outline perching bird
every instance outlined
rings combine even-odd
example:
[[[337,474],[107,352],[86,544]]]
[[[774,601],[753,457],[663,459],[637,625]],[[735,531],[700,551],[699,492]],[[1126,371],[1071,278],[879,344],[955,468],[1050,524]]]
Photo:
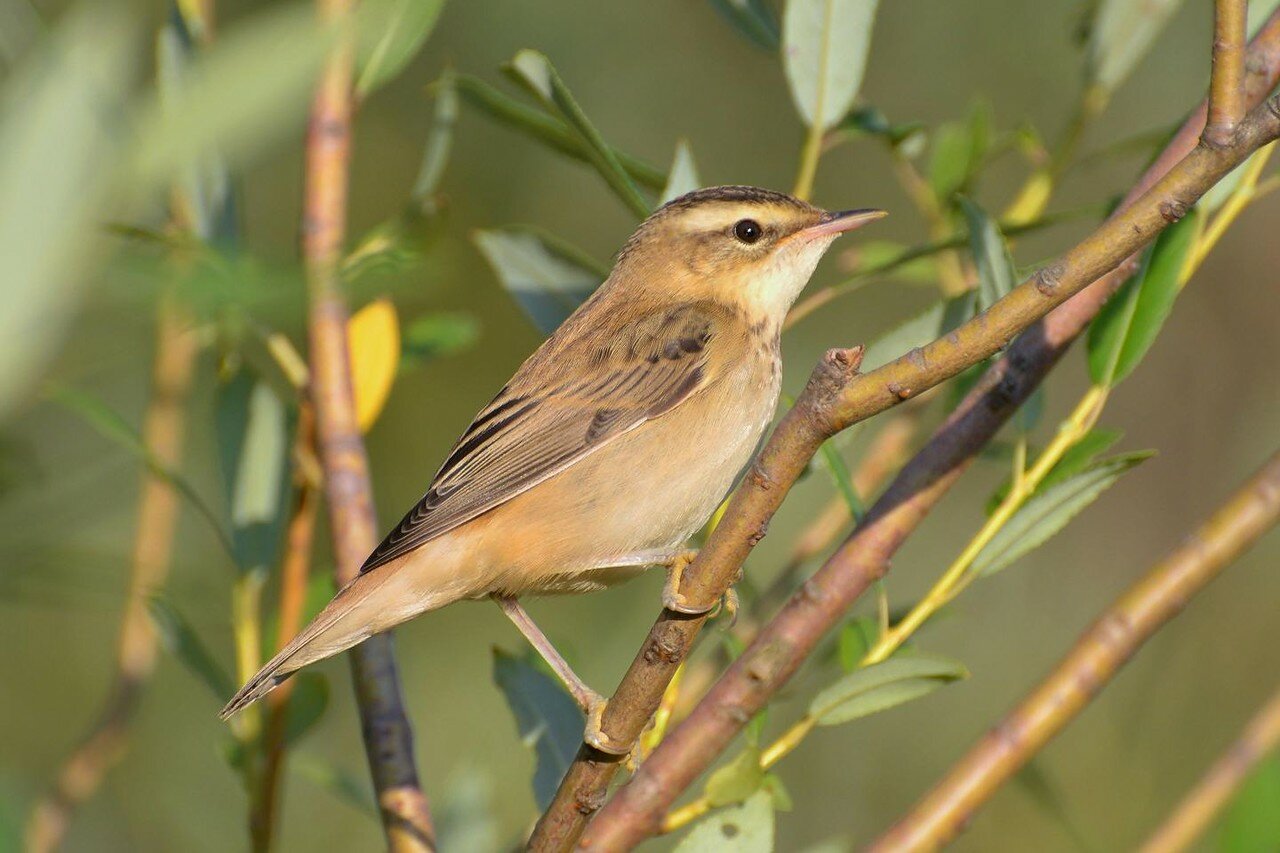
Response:
[[[780,331],[786,314],[835,237],[885,214],[877,209],[828,213],[791,196],[742,185],[702,189],[672,201],[646,219],[622,249],[609,277],[528,360],[463,434],[422,499],[367,559],[358,577],[232,698],[222,712],[223,719],[266,694],[291,674],[420,614],[460,600],[493,597],[550,664],[588,714],[586,741],[607,752],[625,751],[605,740],[598,726],[605,700],[579,680],[516,601],[523,594],[589,592],[631,577],[652,564],[672,568],[663,604],[688,612],[677,587],[689,537],[705,523],[748,461],[775,410],[780,388]]]

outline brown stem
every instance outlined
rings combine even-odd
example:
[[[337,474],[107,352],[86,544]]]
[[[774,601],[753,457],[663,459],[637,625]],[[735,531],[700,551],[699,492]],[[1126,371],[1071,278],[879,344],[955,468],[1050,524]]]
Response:
[[[282,649],[299,631],[303,622],[319,497],[317,487],[299,462],[295,476],[294,500],[285,535],[285,551],[281,563],[276,650]],[[267,697],[267,716],[263,738],[263,763],[258,790],[250,811],[250,833],[254,851],[265,851],[271,849],[280,776],[285,756],[284,740],[293,681],[287,681]],[[309,403],[300,407],[294,455],[299,460],[315,453],[314,414]]]
[[[153,670],[157,655],[157,638],[148,610],[148,599],[165,585],[171,562],[175,529],[181,498],[169,480],[148,471],[144,476],[132,554],[132,572],[120,632],[116,671],[108,697],[96,723],[61,768],[53,791],[35,807],[27,829],[27,849],[46,852],[60,846],[75,808],[92,796],[111,767],[123,757],[129,728],[142,691]],[[151,393],[141,434],[149,455],[166,471],[180,468],[186,429],[186,404],[199,343],[187,317],[168,296],[159,305]]]
[[[609,834],[592,833],[602,850],[623,847],[656,830],[664,810],[784,681],[859,595],[887,570],[889,559],[976,454],[1029,395],[1137,263],[1133,252],[1149,239],[1132,229],[1159,228],[1231,168],[1223,154],[1234,164],[1265,139],[1260,137],[1241,147],[1243,132],[1232,148],[1215,151],[1194,145],[1204,121],[1202,111],[1192,116],[1140,180],[1121,209],[1105,225],[1049,268],[1063,298],[1079,293],[1022,336],[972,390],[925,447],[901,472],[853,535],[764,631],[687,720],[660,746],[609,807]],[[822,419],[798,404],[772,437],[715,533],[735,538],[717,543],[715,535],[685,577],[728,585],[761,530],[804,462],[787,420],[804,415]],[[610,704],[604,723],[610,736],[625,741],[641,729],[659,700],[672,669],[684,658],[702,620],[663,612]],[[580,836],[587,820],[602,806],[606,786],[618,768],[617,763],[583,748],[532,839],[538,849],[565,849]],[[946,352],[939,343],[963,349],[975,340],[962,334],[974,326],[993,332],[1008,303],[1003,301],[950,336],[849,384],[848,397],[871,396],[868,406],[844,405],[840,413],[854,419],[875,413],[881,388],[907,394],[928,386]],[[1250,102],[1260,102],[1280,77],[1280,13],[1274,13],[1251,46],[1249,88]],[[1253,112],[1244,126],[1280,129],[1274,102]],[[1112,265],[1115,271],[1094,282],[1109,267],[1080,262],[1089,255]],[[1043,280],[1043,271],[1013,294]]]
[[[341,289],[339,273],[345,236],[352,111],[352,46],[346,39],[337,46],[328,61],[316,93],[308,131],[302,237],[310,300],[309,334],[313,401],[335,561],[335,575],[339,588],[354,579],[368,554],[375,548],[379,538],[367,457],[356,419],[347,348],[347,310]],[[373,636],[349,652],[364,741],[389,848],[396,851],[433,849],[434,835],[427,800],[420,787],[414,758],[412,731],[403,706],[391,634]],[[326,19],[335,20],[351,13],[351,0],[318,0],[319,11]]]
[[[1186,603],[1280,519],[1280,455],[1279,451],[1192,535],[1109,608],[1080,639],[1064,660],[1014,711],[1004,718],[902,819],[868,849],[879,852],[936,850],[956,837],[992,794],[1074,718],[1153,634],[1182,610]]]
[[[1241,735],[1176,806],[1168,818],[1141,848],[1141,853],[1178,853],[1189,848],[1206,830],[1220,811],[1234,796],[1260,762],[1280,746],[1280,691],[1274,693],[1250,721]]]
[[[1212,48],[1212,63],[1207,116],[1203,137],[1209,144],[1219,146],[1229,144],[1246,111],[1245,88],[1245,62],[1248,0],[1215,0],[1214,37]]]

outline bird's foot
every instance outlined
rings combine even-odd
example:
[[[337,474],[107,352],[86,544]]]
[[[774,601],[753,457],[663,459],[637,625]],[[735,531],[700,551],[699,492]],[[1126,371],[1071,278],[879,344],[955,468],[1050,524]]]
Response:
[[[700,606],[693,603],[679,590],[684,570],[697,557],[697,550],[688,550],[675,555],[666,563],[667,577],[662,596],[663,606],[669,611],[691,615],[702,615],[713,609],[717,605]]]
[[[588,696],[582,697],[585,701],[583,706],[587,716],[586,727],[583,736],[584,742],[593,748],[609,755],[622,756],[630,752],[630,745],[612,739],[602,728],[602,720],[608,701],[605,697],[592,691]]]

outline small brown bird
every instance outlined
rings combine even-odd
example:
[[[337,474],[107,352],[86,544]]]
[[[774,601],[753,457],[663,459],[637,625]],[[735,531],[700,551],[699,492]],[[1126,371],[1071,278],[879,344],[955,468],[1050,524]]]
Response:
[[[831,242],[840,234],[884,215],[879,209],[826,212],[788,195],[745,186],[702,189],[670,202],[649,217],[624,246],[608,279],[523,365],[463,434],[423,497],[366,561],[360,572],[293,641],[247,682],[222,711],[223,719],[264,695],[292,673],[423,613],[463,599],[493,597],[553,668],[588,714],[586,740],[602,750],[619,753],[624,747],[606,742],[598,726],[605,700],[581,682],[517,603],[520,595],[593,591],[631,577],[650,565],[671,568],[663,604],[687,612],[678,588],[679,572],[690,558],[685,544],[714,511],[746,464],[774,413],[780,387],[780,331],[786,314]]]

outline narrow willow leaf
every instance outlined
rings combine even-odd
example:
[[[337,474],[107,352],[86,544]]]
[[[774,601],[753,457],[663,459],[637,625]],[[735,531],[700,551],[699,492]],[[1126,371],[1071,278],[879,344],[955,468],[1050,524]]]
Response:
[[[794,102],[805,123],[825,130],[836,124],[849,110],[861,86],[868,58],[873,23],[879,0],[787,0],[783,16],[783,63]]]
[[[332,31],[321,28],[309,3],[291,3],[257,14],[219,34],[218,40],[190,64],[182,99],[178,104],[164,104],[158,97],[145,106],[138,121],[132,164],[133,178],[144,187],[163,186],[190,164],[198,164],[216,151],[233,163],[241,162],[303,125],[318,72],[334,36]]]
[[[917,654],[897,657],[849,673],[814,697],[807,712],[821,725],[836,725],[876,713],[917,698],[951,682],[968,677],[967,670],[958,661],[934,656]]]
[[[1217,849],[1223,853],[1252,853],[1256,851],[1272,851],[1280,849],[1280,796],[1280,755],[1274,755],[1259,764],[1230,803],[1222,821],[1219,835],[1220,843]]]
[[[760,752],[758,748],[748,747],[726,764],[716,769],[708,778],[704,792],[712,806],[717,807],[743,802],[759,790],[763,784],[766,773],[760,765]]]
[[[111,215],[110,180],[120,141],[115,138],[139,49],[134,17],[107,3],[84,1],[67,13],[47,41],[25,52],[22,63],[8,74],[0,91],[0,258],[4,259],[4,309],[0,311],[0,417],[31,391],[43,376],[45,365],[60,346],[84,284],[84,273],[104,247],[95,226]]]
[[[1147,52],[1158,35],[1181,4],[1182,0],[1101,0],[1092,23],[1087,48],[1087,82],[1108,95],[1118,87]]]
[[[373,798],[367,779],[359,777],[354,773],[333,764],[330,759],[321,757],[304,750],[290,752],[289,766],[313,784],[360,812],[375,819],[379,817],[378,807]]]
[[[451,154],[459,107],[459,99],[455,74],[451,71],[447,71],[433,89],[435,101],[432,122],[425,146],[423,156],[411,195],[412,199],[421,213],[428,213],[433,209],[435,197]]]
[[[589,160],[587,146],[560,120],[510,97],[479,79],[469,75],[458,74],[452,79],[462,100],[503,124],[541,141],[555,150],[584,162]],[[665,185],[667,177],[661,170],[613,147],[613,154],[634,180],[652,189],[661,190]]]
[[[774,12],[766,0],[711,0],[711,5],[753,43],[768,50],[775,51],[780,47],[780,27]]]
[[[841,668],[846,672],[852,672],[859,667],[863,658],[879,638],[879,627],[873,618],[862,616],[846,622],[841,628],[837,638],[837,651]]]
[[[864,353],[862,371],[867,372],[902,356],[912,349],[927,344],[960,326],[974,315],[976,300],[973,291],[958,296],[937,302],[921,313],[887,332],[869,345]]]
[[[361,39],[360,68],[355,85],[356,94],[362,99],[400,73],[417,53],[432,31],[445,0],[365,0],[359,7],[358,17]]]
[[[912,248],[898,242],[878,240],[866,240],[853,245],[840,254],[842,265],[847,265],[852,274],[875,274],[913,284],[922,284],[934,287],[938,280],[938,270],[933,258],[928,256],[919,256],[903,261],[903,257],[912,253]]]
[[[284,742],[292,746],[315,725],[323,716],[328,706],[330,690],[328,680],[325,676],[319,673],[303,672],[292,679],[293,687],[289,697],[289,702],[285,725]]]
[[[549,804],[562,778],[572,762],[582,740],[583,716],[572,698],[549,676],[525,661],[495,648],[493,678],[503,694],[515,718],[520,738],[533,751],[538,759],[532,784],[538,809],[543,811]]]
[[[834,439],[823,443],[819,450],[819,457],[854,519],[859,522],[865,514],[865,506],[854,485],[852,475],[840,453]]]
[[[612,149],[604,141],[599,132],[590,122],[546,56],[536,51],[526,49],[518,52],[506,67],[507,72],[539,101],[543,108],[563,121],[584,145],[587,158],[608,185],[638,217],[645,218],[650,211],[650,205],[640,192]]]
[[[234,692],[235,685],[227,672],[220,666],[187,620],[164,598],[157,596],[148,599],[148,609],[163,647],[211,691],[217,701],[222,702]]]
[[[472,347],[479,338],[480,326],[474,315],[464,312],[440,312],[418,318],[410,323],[405,330],[402,339],[403,345],[402,364],[427,361],[454,355]]]
[[[660,206],[701,187],[691,149],[686,139],[680,139],[677,144],[676,151],[666,184],[659,201]]]
[[[697,823],[675,848],[675,853],[771,853],[774,848],[775,815],[772,795],[762,789],[741,805],[718,810]]]
[[[767,773],[762,784],[762,789],[770,795],[774,809],[779,812],[791,812],[795,806],[793,800],[781,777],[773,773]]]
[[[965,126],[955,123],[945,123],[937,128],[933,136],[928,172],[930,184],[936,197],[942,202],[946,202],[967,183],[971,155],[971,139]]]
[[[551,244],[542,236],[528,229],[510,229],[475,231],[472,238],[503,284],[540,331],[548,335],[598,287],[603,278],[598,271],[586,268],[579,257],[573,257],[560,246]]]
[[[842,118],[838,126],[840,130],[855,134],[864,134],[881,137],[892,146],[898,146],[909,138],[921,132],[925,126],[919,121],[899,124],[893,124],[880,109],[870,104],[853,109]]]
[[[1148,351],[1170,313],[1181,286],[1187,259],[1196,241],[1199,214],[1193,209],[1188,215],[1162,232],[1146,256],[1141,271],[1110,299],[1090,326],[1087,346],[1090,375],[1095,384],[1113,387],[1129,375]]]
[[[1038,488],[1042,491],[1055,484],[1075,475],[1090,465],[1096,457],[1110,448],[1123,436],[1123,431],[1095,428],[1089,432],[1067,450],[1041,481]],[[986,509],[988,516],[1002,503],[1007,496],[1012,485],[1010,477],[1005,480],[989,499]]]
[[[961,196],[957,198],[968,225],[970,246],[979,275],[978,296],[978,311],[984,311],[1011,291],[1018,282],[1016,271],[1007,244],[996,220],[968,198]]]
[[[1046,488],[1042,486],[993,537],[974,560],[970,570],[978,576],[990,575],[1004,569],[1043,544],[1063,529],[1071,520],[1099,497],[1126,472],[1153,455],[1155,451],[1141,451],[1114,456],[1094,463],[1079,472]]]
[[[149,471],[166,482],[178,491],[205,521],[230,558],[235,559],[235,550],[220,517],[200,495],[193,485],[178,471],[165,465],[150,452],[137,430],[105,402],[89,393],[65,386],[52,386],[48,392],[48,399],[76,415],[100,434],[133,454],[144,463]]]
[[[367,304],[350,318],[347,325],[347,341],[357,422],[361,432],[368,432],[384,408],[394,382],[401,355],[401,348],[398,313],[390,299],[381,298]]]

